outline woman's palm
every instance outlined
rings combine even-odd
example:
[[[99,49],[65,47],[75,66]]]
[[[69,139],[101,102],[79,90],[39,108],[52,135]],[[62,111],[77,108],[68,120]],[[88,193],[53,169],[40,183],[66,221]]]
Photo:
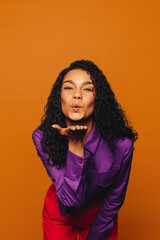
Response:
[[[68,128],[63,128],[56,124],[53,124],[52,127],[57,130],[58,130],[58,132],[62,135],[66,137],[70,140],[76,141],[79,142],[79,141],[82,142],[85,135],[87,131],[87,126],[80,125],[70,126],[66,127]]]

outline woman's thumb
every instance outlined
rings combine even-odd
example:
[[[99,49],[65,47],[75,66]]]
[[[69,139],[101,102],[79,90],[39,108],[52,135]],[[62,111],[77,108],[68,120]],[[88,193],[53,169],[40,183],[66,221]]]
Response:
[[[53,124],[52,127],[58,130],[62,129],[61,128],[59,125],[55,124]]]

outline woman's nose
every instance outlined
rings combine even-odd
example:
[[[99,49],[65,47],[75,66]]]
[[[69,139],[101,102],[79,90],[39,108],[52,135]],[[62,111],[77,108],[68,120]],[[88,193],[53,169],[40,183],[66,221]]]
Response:
[[[73,95],[73,98],[79,98],[77,99],[82,98],[81,92],[79,91],[75,91]]]

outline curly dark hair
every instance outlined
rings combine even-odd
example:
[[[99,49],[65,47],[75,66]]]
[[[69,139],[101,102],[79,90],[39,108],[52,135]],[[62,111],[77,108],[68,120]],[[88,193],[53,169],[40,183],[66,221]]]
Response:
[[[39,127],[43,132],[43,138],[41,141],[42,147],[44,151],[49,154],[48,165],[50,157],[54,165],[58,165],[59,168],[65,162],[67,154],[68,144],[68,139],[60,134],[57,130],[52,127],[53,124],[57,124],[62,127],[66,127],[65,117],[61,109],[61,100],[60,95],[62,82],[65,74],[71,70],[75,69],[79,69],[84,70],[89,74],[91,79],[94,83],[96,93],[95,102],[95,106],[93,114],[93,120],[96,124],[96,128],[102,137],[107,141],[110,148],[113,154],[115,153],[114,140],[119,139],[124,139],[125,136],[133,140],[134,143],[138,138],[138,133],[134,130],[126,116],[126,112],[122,109],[121,105],[117,101],[115,95],[112,90],[105,76],[101,70],[97,67],[93,61],[87,60],[78,60],[71,63],[69,67],[62,70],[54,83],[46,105],[45,104],[44,110],[45,112],[41,119],[41,124]]]

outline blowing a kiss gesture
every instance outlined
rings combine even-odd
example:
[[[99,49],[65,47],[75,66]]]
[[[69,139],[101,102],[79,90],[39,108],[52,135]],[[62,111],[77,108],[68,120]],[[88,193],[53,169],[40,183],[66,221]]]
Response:
[[[87,131],[87,126],[80,125],[70,126],[66,127],[68,128],[63,128],[56,124],[53,124],[52,127],[58,130],[59,133],[64,136],[70,141],[72,141],[78,144],[79,143],[83,143],[83,139]]]

